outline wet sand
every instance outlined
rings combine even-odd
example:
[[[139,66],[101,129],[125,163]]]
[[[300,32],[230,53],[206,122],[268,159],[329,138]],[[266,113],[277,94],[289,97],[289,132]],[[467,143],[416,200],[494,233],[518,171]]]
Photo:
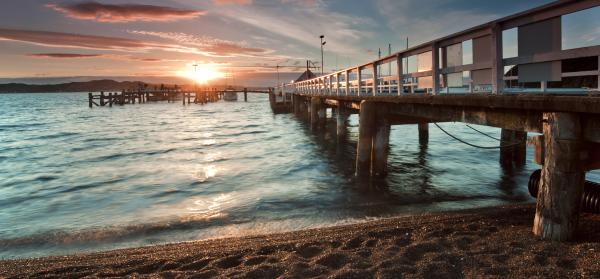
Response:
[[[0,261],[0,277],[118,277],[122,276],[172,278],[184,277],[205,278],[221,277],[226,278],[307,278],[311,277],[358,278],[482,278],[508,277],[529,278],[600,278],[600,215],[582,215],[580,233],[575,241],[567,243],[553,243],[539,240],[530,233],[535,206],[528,204],[468,210],[394,218],[352,225],[268,235],[181,243],[69,256],[18,260]]]

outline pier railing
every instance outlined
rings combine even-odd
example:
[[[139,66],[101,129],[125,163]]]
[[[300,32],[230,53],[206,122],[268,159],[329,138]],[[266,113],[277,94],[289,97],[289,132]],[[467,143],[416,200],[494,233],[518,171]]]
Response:
[[[600,90],[596,88],[549,88],[549,82],[575,77],[596,78],[600,88],[600,45],[596,45],[570,49],[562,49],[562,16],[592,8],[599,9],[600,1],[596,0],[567,1],[559,1],[484,24],[404,50],[371,62],[304,81],[287,84],[285,88],[290,88],[296,93],[319,95],[358,96],[373,96],[400,95],[414,93],[498,93],[530,91],[531,83],[536,84],[536,92],[582,92]],[[518,40],[517,44],[518,54],[513,57],[503,57],[503,32],[514,28],[517,30]],[[566,61],[575,61],[581,58],[594,59],[599,66],[594,70],[580,68],[563,70],[562,63]],[[462,49],[467,41],[472,48],[472,61],[462,62]],[[517,83],[517,87],[508,86],[504,83]]]

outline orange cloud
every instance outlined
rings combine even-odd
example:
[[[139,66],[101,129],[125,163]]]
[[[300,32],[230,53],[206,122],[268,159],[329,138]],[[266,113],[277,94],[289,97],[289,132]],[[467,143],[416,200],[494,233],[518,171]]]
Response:
[[[111,23],[139,21],[174,21],[194,18],[206,14],[205,10],[185,10],[162,6],[129,4],[121,5],[103,4],[95,2],[83,2],[85,3],[58,5],[60,4],[47,4],[46,7],[53,9],[64,14],[69,17],[77,19],[88,20]]]
[[[271,50],[260,48],[249,47],[245,42],[236,42],[218,39],[206,36],[198,36],[177,32],[160,32],[150,31],[128,30],[128,32],[133,34],[158,37],[159,38],[172,40],[180,44],[185,45],[193,46],[200,52],[207,56],[229,57],[234,56],[262,56],[271,52]]]
[[[36,53],[34,54],[27,54],[26,56],[37,58],[59,58],[68,59],[87,58],[92,58],[104,56],[101,54],[85,54],[65,53]]]

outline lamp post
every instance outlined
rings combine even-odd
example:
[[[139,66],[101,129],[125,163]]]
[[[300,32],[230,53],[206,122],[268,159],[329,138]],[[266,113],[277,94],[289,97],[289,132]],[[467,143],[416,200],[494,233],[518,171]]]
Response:
[[[326,43],[327,42],[323,41],[324,37],[325,37],[324,35],[320,35],[321,45],[320,43],[321,51],[321,73],[323,76],[324,72],[324,55],[323,48]]]
[[[197,89],[197,72],[196,74],[198,65],[199,64],[195,63],[192,65],[194,68],[194,90],[196,93]]]

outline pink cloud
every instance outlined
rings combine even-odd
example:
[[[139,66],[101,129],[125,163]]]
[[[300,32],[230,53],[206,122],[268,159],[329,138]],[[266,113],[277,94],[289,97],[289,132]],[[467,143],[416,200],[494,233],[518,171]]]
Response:
[[[173,21],[196,18],[207,13],[203,10],[187,10],[161,6],[129,4],[121,5],[103,4],[95,2],[84,2],[76,4],[66,4],[62,5],[56,4],[47,4],[46,7],[50,8],[62,13],[71,18],[86,20],[92,20],[100,22],[116,23],[119,22],[145,21]]]
[[[75,48],[113,50],[126,51],[141,51],[153,49],[178,52],[191,53],[198,53],[196,49],[177,45],[143,41],[123,38],[98,36],[56,32],[9,29],[0,28],[0,40],[13,41],[29,43],[45,46]]]

